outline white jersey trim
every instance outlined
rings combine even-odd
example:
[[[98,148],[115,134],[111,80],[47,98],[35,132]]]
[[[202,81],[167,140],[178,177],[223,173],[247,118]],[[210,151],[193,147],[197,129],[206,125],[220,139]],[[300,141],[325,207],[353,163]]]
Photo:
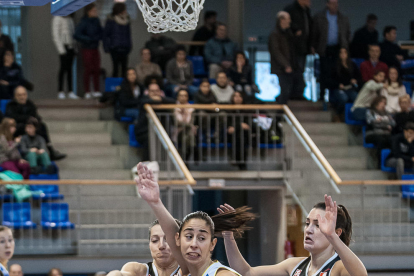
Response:
[[[294,268],[290,274],[290,276],[293,276],[293,274],[301,264],[305,261],[306,261],[307,258],[304,259],[297,264]]]
[[[325,262],[317,272],[312,275],[312,276],[316,276],[319,275],[319,274],[323,268],[338,256],[338,255],[335,251],[335,254],[329,259]],[[308,266],[306,268],[306,274],[304,275],[308,275],[308,270],[310,266],[311,262],[309,262]]]

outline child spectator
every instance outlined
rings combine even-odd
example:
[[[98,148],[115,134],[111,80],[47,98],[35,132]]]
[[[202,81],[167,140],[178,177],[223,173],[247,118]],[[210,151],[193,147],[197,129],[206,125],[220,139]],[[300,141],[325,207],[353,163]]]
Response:
[[[216,77],[216,80],[217,84],[212,84],[211,89],[219,104],[228,103],[230,103],[234,90],[230,84],[228,83],[228,79],[226,73],[222,72],[219,72]]]
[[[407,94],[405,86],[403,84],[398,71],[396,67],[390,67],[388,73],[388,78],[387,82],[388,84],[387,88],[383,88],[381,91],[381,95],[387,98],[387,104],[386,108],[387,112],[391,113],[392,114],[399,112],[400,112],[399,99],[401,97]]]
[[[405,125],[409,122],[414,122],[414,111],[411,110],[411,100],[408,94],[402,95],[399,99],[400,112],[396,113],[395,117],[396,125],[393,132],[394,134],[398,134],[403,132]]]
[[[386,166],[396,168],[397,179],[401,179],[404,173],[404,169],[414,169],[414,122],[408,122],[404,127],[403,133],[398,134],[392,137],[391,148],[391,153],[389,157],[386,162]]]
[[[215,96],[211,90],[210,84],[208,79],[203,79],[200,85],[198,92],[195,94],[194,99],[195,103],[198,104],[212,104],[217,103],[217,100]]]
[[[137,118],[139,113],[139,109],[143,95],[143,91],[138,82],[137,74],[134,68],[129,68],[127,71],[127,75],[121,84],[119,92],[118,102],[116,106],[116,113],[119,117],[124,116],[132,117],[135,119]]]
[[[395,122],[391,115],[386,111],[385,107],[387,103],[387,99],[383,96],[379,96],[374,99],[369,110],[367,110],[366,118],[367,126],[366,136],[365,139],[367,143],[373,143],[377,149],[381,150],[390,147],[392,130],[395,125]]]
[[[367,109],[371,106],[372,101],[378,96],[381,89],[385,87],[386,89],[388,85],[383,83],[385,78],[385,73],[381,71],[376,71],[374,75],[374,79],[369,81],[363,86],[358,95],[351,109],[354,119],[364,121],[366,120]]]
[[[30,165],[26,160],[22,159],[20,154],[18,148],[21,138],[19,137],[14,138],[14,134],[16,131],[16,123],[14,119],[8,118],[4,118],[0,126],[0,166],[5,170],[9,170],[18,173],[22,175],[24,179],[29,179],[30,173]]]
[[[233,86],[236,91],[244,92],[245,95],[251,97],[258,90],[252,79],[252,68],[247,59],[243,51],[238,51],[236,54],[234,65],[230,68],[229,73],[230,84]]]
[[[145,85],[145,81],[148,76],[157,76],[162,78],[162,72],[160,67],[158,64],[151,62],[151,51],[147,48],[143,48],[141,51],[141,63],[139,63],[136,67],[136,71],[138,75],[138,82],[143,86]]]
[[[24,79],[21,67],[15,62],[14,57],[14,53],[10,50],[6,50],[1,58],[2,64],[0,68],[0,99],[12,99],[14,90],[17,86],[24,84]]]
[[[38,174],[44,171],[48,174],[52,174],[55,173],[55,169],[50,160],[49,153],[48,155],[45,139],[39,135],[36,134],[38,123],[37,119],[32,117],[28,120],[26,124],[25,129],[26,134],[21,137],[20,148],[21,153],[24,157],[30,164],[32,174]]]
[[[191,61],[187,60],[185,48],[179,47],[176,52],[175,58],[171,59],[167,64],[166,69],[166,77],[169,85],[168,86],[167,93],[169,92],[171,96],[175,96],[175,95],[181,88],[188,89],[190,95],[194,95],[197,91],[197,87],[192,85],[194,77],[193,70],[193,65]]]

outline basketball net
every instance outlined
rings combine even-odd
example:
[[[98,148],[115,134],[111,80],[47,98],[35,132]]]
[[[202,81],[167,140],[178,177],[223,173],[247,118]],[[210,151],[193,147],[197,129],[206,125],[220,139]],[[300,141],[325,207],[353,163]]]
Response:
[[[135,0],[143,15],[144,20],[148,26],[148,31],[154,33],[161,33],[169,31],[184,32],[196,29],[201,9],[203,9],[204,0]]]

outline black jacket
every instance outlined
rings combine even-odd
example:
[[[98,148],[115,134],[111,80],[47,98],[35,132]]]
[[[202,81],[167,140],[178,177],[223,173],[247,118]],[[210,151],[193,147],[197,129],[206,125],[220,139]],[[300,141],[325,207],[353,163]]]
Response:
[[[402,158],[405,162],[405,164],[410,163],[408,164],[413,164],[412,157],[414,157],[414,143],[409,143],[405,138],[404,134],[402,133],[392,137],[392,144],[391,150],[392,150],[390,155],[389,158]]]
[[[396,44],[386,40],[385,40],[380,44],[381,52],[380,60],[388,65],[388,67],[394,66],[398,68],[400,67],[400,63],[398,59],[397,60],[396,55],[400,55],[404,56],[405,54],[404,50],[401,49],[399,45]]]
[[[18,103],[14,100],[13,100],[8,103],[8,104],[6,108],[6,117],[8,117],[13,118],[16,122],[18,124],[26,124],[27,120],[31,117],[33,117],[39,120],[40,121],[41,119],[37,112],[37,108],[34,103],[30,100],[27,100],[26,104],[23,105]]]
[[[367,27],[365,26],[356,31],[350,46],[350,51],[351,57],[356,58],[360,58],[367,59],[369,58],[368,51],[368,46],[374,44],[378,44],[378,37],[379,35],[377,29],[372,32],[368,31]]]
[[[207,41],[215,36],[215,28],[214,28],[210,31],[206,26],[202,26],[197,30],[196,31],[193,37],[192,41],[200,41],[207,42]],[[204,56],[204,46],[191,46],[190,48],[189,55],[193,56],[195,55]]]
[[[165,70],[166,63],[171,59],[174,57],[176,48],[176,41],[171,38],[162,35],[162,36],[155,38],[157,37],[153,37],[152,36],[150,40],[146,42],[145,47],[149,49],[151,53],[151,61],[158,64],[161,68],[163,70]]]
[[[77,26],[75,31],[74,38],[80,42],[83,48],[88,49],[96,49],[99,47],[99,43],[103,36],[103,29],[100,22],[99,18],[95,18],[83,17],[80,22]]]
[[[212,92],[211,90],[210,90],[208,95],[204,95],[200,90],[194,95],[194,102],[197,104],[210,104],[217,103],[217,100],[215,96]]]
[[[414,122],[414,111],[411,111],[407,112],[400,112],[395,115],[395,119],[396,125],[393,130],[393,133],[396,134],[402,133],[407,122]]]
[[[290,66],[294,70],[298,68],[298,65],[296,56],[296,52],[294,49],[295,39],[290,29],[283,30],[279,27],[276,27],[274,31],[270,34],[269,38],[268,47],[271,58],[271,74],[280,74],[285,73],[285,69]]]
[[[237,65],[235,65],[230,68],[229,75],[230,80],[234,82],[235,85],[239,84],[240,85],[247,85],[245,84],[251,85],[253,84],[252,75],[252,67],[248,64],[247,64],[242,68],[242,72],[240,74],[237,70]]]
[[[298,30],[302,31],[301,36],[297,37],[296,50],[297,55],[305,55],[310,53],[311,46],[310,39],[312,31],[312,19],[309,7],[304,9],[303,9],[296,0],[295,2],[285,7],[285,11],[289,13],[291,18],[291,28],[294,35]]]

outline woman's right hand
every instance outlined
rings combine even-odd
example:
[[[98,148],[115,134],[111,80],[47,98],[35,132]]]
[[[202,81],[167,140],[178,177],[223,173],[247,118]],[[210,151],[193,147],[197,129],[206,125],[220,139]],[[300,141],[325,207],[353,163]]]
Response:
[[[21,136],[16,137],[14,140],[16,144],[17,142],[17,144],[21,142]]]
[[[221,206],[217,208],[217,211],[221,214],[227,213],[230,212],[234,212],[235,209],[230,205],[226,203],[223,205],[219,205]],[[229,238],[234,239],[234,236],[232,231],[223,231],[222,234],[222,236],[224,239]]]
[[[159,186],[157,182],[156,182],[152,171],[145,165],[141,163],[140,162],[137,166],[138,177],[135,178],[138,187],[138,191],[140,195],[143,199],[149,203],[156,203],[161,200],[160,199],[160,195]]]

